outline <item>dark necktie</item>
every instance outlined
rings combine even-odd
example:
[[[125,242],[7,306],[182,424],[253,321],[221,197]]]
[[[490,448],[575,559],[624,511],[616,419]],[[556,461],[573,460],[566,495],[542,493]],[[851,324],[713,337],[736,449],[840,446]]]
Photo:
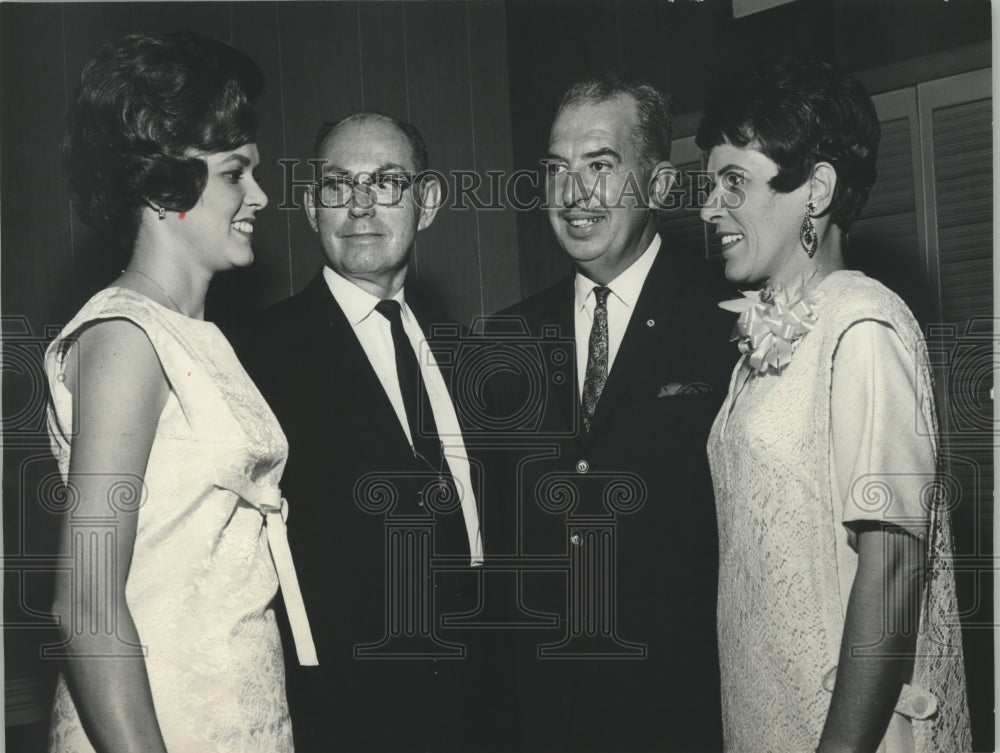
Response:
[[[374,308],[390,322],[398,380],[414,450],[435,471],[443,471],[444,467],[439,437],[429,399],[425,389],[414,350],[403,328],[400,304],[391,298],[379,302]]]
[[[611,289],[604,286],[595,286],[593,290],[596,302],[589,342],[588,355],[582,399],[582,416],[585,429],[589,433],[594,413],[608,377],[608,336],[607,299]]]
[[[442,541],[440,550],[454,554],[466,554],[469,550],[463,515],[457,511],[458,493],[443,451],[431,405],[412,345],[403,328],[400,303],[391,299],[384,299],[374,308],[389,321],[394,349],[397,374],[413,445],[415,457],[436,475],[440,489],[435,498],[440,503],[450,500],[456,504],[455,512],[438,518],[436,530]],[[424,505],[425,495],[430,489],[424,485],[417,507],[411,507],[409,502],[403,499],[397,510],[407,515],[427,515],[429,511]]]

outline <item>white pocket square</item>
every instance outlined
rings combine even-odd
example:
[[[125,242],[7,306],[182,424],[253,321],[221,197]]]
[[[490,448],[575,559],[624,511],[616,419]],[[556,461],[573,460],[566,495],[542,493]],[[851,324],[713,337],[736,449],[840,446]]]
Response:
[[[657,397],[666,397],[684,394],[694,394],[707,393],[712,391],[711,385],[703,382],[696,382],[684,384],[676,382],[670,382],[661,386],[659,391]]]

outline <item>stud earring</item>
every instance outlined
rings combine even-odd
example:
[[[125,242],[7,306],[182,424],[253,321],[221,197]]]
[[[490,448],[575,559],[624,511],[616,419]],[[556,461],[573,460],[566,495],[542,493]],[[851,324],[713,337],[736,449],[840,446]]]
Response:
[[[818,238],[812,216],[816,210],[815,203],[811,200],[807,202],[806,214],[800,227],[800,243],[810,259],[814,258],[818,245]]]
[[[166,211],[164,207],[157,207],[157,210],[158,218],[160,221],[164,220],[166,215]]]

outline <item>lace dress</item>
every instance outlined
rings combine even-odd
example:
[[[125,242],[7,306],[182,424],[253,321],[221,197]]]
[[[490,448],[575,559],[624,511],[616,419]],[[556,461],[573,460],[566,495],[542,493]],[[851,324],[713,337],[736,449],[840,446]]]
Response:
[[[272,605],[279,584],[269,547],[264,502],[279,499],[277,487],[287,456],[287,444],[277,421],[238,361],[226,339],[213,324],[188,318],[125,288],[108,288],[95,295],[65,328],[45,355],[50,388],[49,427],[52,446],[64,480],[69,467],[73,413],[72,397],[64,382],[64,360],[78,352],[69,348],[82,326],[99,320],[126,319],[142,328],[155,348],[170,387],[149,456],[125,596],[146,653],[145,659],[157,720],[170,753],[259,753],[292,751],[291,727],[286,704],[282,651]],[[49,746],[52,753],[93,751],[64,678],[60,675],[53,708]],[[70,526],[87,524],[70,516]]]
[[[880,751],[967,752],[971,745],[953,573],[949,570],[950,534],[947,512],[935,500],[936,423],[930,374],[918,329],[905,305],[882,285],[856,272],[839,271],[825,278],[816,286],[815,327],[795,343],[793,357],[781,373],[752,374],[745,355],[734,370],[729,393],[713,425],[708,444],[720,530],[720,570],[718,620],[725,748],[728,753],[807,753],[816,749],[829,707],[850,590],[857,564],[853,522],[883,520],[927,537],[930,572],[922,598],[916,663],[911,683],[905,686]]]

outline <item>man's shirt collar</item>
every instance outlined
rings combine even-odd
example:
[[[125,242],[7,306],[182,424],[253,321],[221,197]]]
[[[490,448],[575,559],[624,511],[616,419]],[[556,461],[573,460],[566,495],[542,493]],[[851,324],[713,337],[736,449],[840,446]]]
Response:
[[[329,266],[323,266],[323,276],[333,296],[345,314],[352,327],[358,325],[370,316],[381,299],[373,295],[338,273]],[[405,307],[404,293],[402,287],[392,298]]]
[[[647,248],[639,258],[616,278],[607,284],[612,293],[616,297],[630,309],[634,309],[646,278],[655,260],[661,245],[660,235],[656,234]],[[590,295],[594,287],[599,284],[577,271],[574,282],[575,288],[575,300],[576,310],[580,310],[586,307]]]

